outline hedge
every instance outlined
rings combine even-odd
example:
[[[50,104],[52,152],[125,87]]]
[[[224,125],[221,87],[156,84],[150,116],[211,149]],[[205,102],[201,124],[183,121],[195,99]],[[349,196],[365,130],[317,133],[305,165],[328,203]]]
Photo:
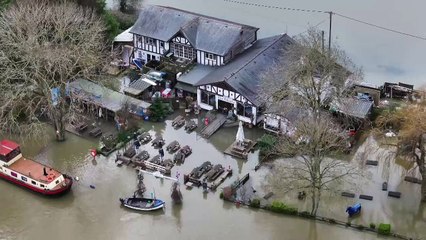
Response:
[[[389,224],[385,224],[381,223],[378,228],[378,233],[382,235],[390,235],[391,231],[391,225]]]
[[[296,208],[290,207],[283,203],[284,202],[275,201],[267,208],[272,211],[278,213],[282,213],[292,215],[297,215],[298,213],[298,209]]]

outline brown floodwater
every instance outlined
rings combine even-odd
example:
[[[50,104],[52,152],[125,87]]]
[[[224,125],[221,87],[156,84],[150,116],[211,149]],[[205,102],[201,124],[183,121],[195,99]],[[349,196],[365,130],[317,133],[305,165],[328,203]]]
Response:
[[[166,201],[166,210],[153,213],[140,213],[121,208],[118,199],[132,194],[136,186],[136,171],[129,166],[117,167],[114,163],[114,156],[107,158],[99,157],[95,162],[88,158],[89,149],[97,146],[97,141],[84,139],[70,134],[65,142],[59,143],[55,142],[49,133],[42,139],[27,140],[22,147],[24,154],[55,167],[63,172],[80,178],[70,193],[60,198],[48,198],[0,180],[0,239],[101,239],[315,239],[376,239],[375,235],[262,211],[252,210],[244,207],[238,208],[233,204],[219,200],[219,192],[203,194],[201,189],[188,190],[182,185],[183,201],[182,205],[175,205],[171,202],[170,193],[171,181],[160,180],[145,174],[145,184],[149,192],[155,192],[156,196]],[[222,153],[235,139],[236,128],[221,129],[208,140],[202,138],[195,133],[187,134],[184,129],[174,130],[169,119],[164,123],[144,123],[144,127],[150,130],[152,134],[162,134],[167,143],[176,139],[182,144],[189,144],[193,149],[193,154],[189,156],[183,165],[174,168],[172,175],[177,171],[187,173],[205,161],[231,166],[235,171],[233,177],[225,182],[221,187],[230,183],[240,175],[250,172],[254,178],[255,188],[262,193],[261,184],[267,169],[262,169],[255,173],[253,169],[257,162],[257,152],[252,153],[247,161],[237,160]],[[255,139],[263,133],[260,129],[246,129],[245,133],[246,137]],[[149,145],[144,145],[143,149],[148,150],[152,156],[158,152]],[[91,189],[89,185],[95,185],[97,189]],[[172,157],[167,152],[165,157]]]

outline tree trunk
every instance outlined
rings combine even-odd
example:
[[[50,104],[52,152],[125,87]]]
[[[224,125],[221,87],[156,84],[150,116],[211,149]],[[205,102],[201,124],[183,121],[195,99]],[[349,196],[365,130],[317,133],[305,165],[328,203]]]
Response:
[[[65,125],[63,117],[62,108],[61,104],[57,105],[59,106],[54,107],[52,115],[52,120],[54,125],[56,140],[59,141],[65,141]]]
[[[426,175],[424,172],[422,175],[422,179],[421,194],[421,200],[422,202],[426,202]]]
[[[316,195],[315,188],[312,188],[311,193],[312,193],[311,200],[312,201],[311,204],[312,204],[311,209],[311,215],[317,216],[316,215],[315,207],[316,205]]]
[[[315,217],[316,216],[318,208],[319,208],[319,205],[321,197],[321,190],[319,189],[316,190],[318,191],[316,195],[317,196],[315,208],[314,213]]]
[[[425,162],[426,158],[426,152],[424,140],[424,136],[422,133],[419,137],[418,141],[418,145],[420,152],[420,156],[417,155],[416,157],[416,161],[419,168],[419,171],[422,177],[421,196],[421,200],[422,202],[426,202],[426,166]]]
[[[54,122],[55,134],[57,142],[58,141],[65,141],[65,127],[62,119],[55,119]]]
[[[321,195],[320,191],[315,188],[314,188],[312,192],[311,214],[314,216],[318,215],[317,214],[317,211],[319,207],[319,204]]]

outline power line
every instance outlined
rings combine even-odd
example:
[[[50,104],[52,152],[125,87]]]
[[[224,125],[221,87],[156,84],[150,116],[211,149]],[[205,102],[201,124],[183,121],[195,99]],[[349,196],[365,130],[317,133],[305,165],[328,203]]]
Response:
[[[354,18],[347,16],[334,12],[332,13],[340,17],[350,20],[367,25],[373,27],[377,28],[391,32],[410,37],[422,40],[426,40],[426,37],[423,37],[416,35],[400,31],[385,27],[380,26],[375,24],[364,21]]]
[[[283,7],[268,5],[260,4],[256,3],[244,2],[232,0],[224,0],[222,1],[228,2],[245,5],[253,6],[258,7],[271,8],[284,10],[293,11],[307,12],[320,13],[329,13],[329,11],[315,10],[311,9],[307,9],[293,8]]]
[[[277,9],[289,11],[294,11],[312,13],[323,13],[330,14],[330,18],[333,14],[334,15],[356,22],[372,27],[373,27],[386,31],[417,39],[426,41],[426,37],[419,36],[417,35],[404,32],[390,28],[386,27],[380,26],[376,24],[365,21],[351,17],[335,12],[319,10],[309,9],[291,8],[287,7],[283,7],[254,3],[237,1],[233,0],[224,0],[222,1],[229,2],[244,5],[259,7]]]

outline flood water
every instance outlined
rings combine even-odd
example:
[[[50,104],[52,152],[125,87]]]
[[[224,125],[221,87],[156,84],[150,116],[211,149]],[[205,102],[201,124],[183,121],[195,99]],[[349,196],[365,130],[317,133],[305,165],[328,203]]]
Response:
[[[363,67],[366,81],[380,85],[385,81],[396,82],[400,81],[413,84],[417,87],[426,84],[426,76],[424,60],[426,53],[426,41],[397,34],[368,26],[334,15],[332,23],[332,40],[340,45],[344,49],[357,65]],[[258,37],[260,38],[287,32],[291,36],[305,32],[308,26],[316,26],[320,29],[325,31],[328,37],[329,21],[328,13],[311,13],[296,11],[287,11],[278,9],[252,6],[234,3],[229,1],[219,0],[143,0],[141,4],[154,4],[170,6],[259,27]],[[426,15],[423,11],[426,7],[426,2],[421,0],[402,1],[394,0],[381,0],[371,1],[367,0],[347,1],[324,0],[320,1],[314,0],[242,0],[238,2],[255,3],[281,7],[331,11],[367,22],[426,38],[425,28],[421,23],[426,22]],[[114,6],[115,0],[108,0],[109,6]]]
[[[44,141],[36,139],[26,141],[22,148],[25,155],[37,159],[73,176],[78,176],[81,180],[75,183],[71,192],[60,198],[47,198],[33,193],[4,181],[0,181],[0,201],[2,205],[0,213],[0,239],[109,239],[321,239],[375,239],[377,236],[347,229],[274,214],[269,212],[240,208],[219,199],[219,192],[203,194],[201,189],[188,190],[182,185],[183,205],[173,205],[170,198],[170,182],[166,180],[162,181],[145,174],[145,183],[147,189],[166,201],[166,210],[153,213],[139,213],[121,208],[118,199],[132,194],[136,186],[136,171],[128,166],[118,167],[114,164],[114,157],[106,158],[100,157],[94,162],[87,157],[89,149],[97,146],[97,141],[87,140],[68,134],[68,139],[62,143],[57,143],[51,137]],[[177,139],[182,144],[189,144],[193,149],[193,154],[189,156],[183,165],[174,167],[172,177],[178,171],[183,174],[188,173],[196,166],[207,160],[213,163],[220,163],[225,166],[230,165],[235,171],[233,177],[225,182],[221,187],[228,184],[240,175],[250,172],[256,180],[256,174],[263,175],[262,170],[255,173],[253,169],[257,162],[257,152],[250,154],[248,161],[237,160],[222,153],[235,139],[236,128],[222,129],[208,140],[202,138],[195,133],[187,134],[184,129],[174,130],[171,126],[171,119],[164,123],[156,124],[148,123],[144,125],[153,135],[162,134],[167,143]],[[258,129],[246,129],[245,134],[247,138],[256,139],[263,132]],[[148,150],[153,157],[158,152],[149,145],[144,145],[143,149]],[[262,179],[258,179],[255,188],[262,192],[260,184]],[[95,185],[97,189],[91,189],[89,185]],[[166,152],[166,158],[172,156]]]

